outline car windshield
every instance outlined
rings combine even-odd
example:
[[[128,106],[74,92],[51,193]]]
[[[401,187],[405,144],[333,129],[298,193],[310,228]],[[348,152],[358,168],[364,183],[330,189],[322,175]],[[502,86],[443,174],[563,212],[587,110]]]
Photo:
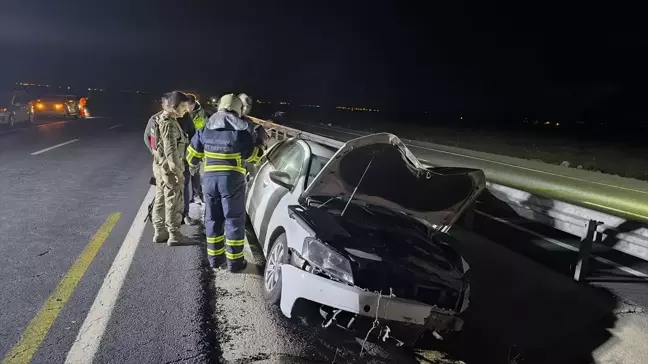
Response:
[[[308,175],[306,181],[306,186],[310,185],[311,181],[316,177],[329,160],[330,158],[317,155],[313,154],[311,158]]]

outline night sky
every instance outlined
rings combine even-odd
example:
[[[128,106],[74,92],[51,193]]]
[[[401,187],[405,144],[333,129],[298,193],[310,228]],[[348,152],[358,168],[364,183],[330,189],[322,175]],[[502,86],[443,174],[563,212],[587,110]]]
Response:
[[[477,8],[455,2],[445,6],[430,5],[437,2],[305,2],[290,6],[288,2],[156,1],[20,1],[3,4],[0,13],[1,83],[20,81],[74,84],[81,87],[125,88],[158,92],[179,88],[217,93],[232,90],[245,90],[256,98],[311,103],[428,110],[450,114],[491,116],[495,119],[516,119],[522,116],[572,119],[599,117],[631,121],[647,117],[643,105],[647,87],[648,35],[621,25],[634,24],[639,9],[592,8],[592,4],[574,8],[520,5],[514,7],[485,2]]]

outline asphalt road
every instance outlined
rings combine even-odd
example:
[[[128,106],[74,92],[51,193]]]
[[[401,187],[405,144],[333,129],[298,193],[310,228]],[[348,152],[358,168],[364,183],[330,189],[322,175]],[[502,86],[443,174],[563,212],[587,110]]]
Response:
[[[263,303],[260,274],[264,262],[252,236],[246,244],[246,257],[252,263],[244,274],[212,273],[206,269],[206,259],[199,228],[183,226],[184,233],[193,238],[191,244],[172,248],[151,243],[151,225],[143,223],[143,214],[150,197],[150,158],[140,139],[147,118],[135,119],[95,118],[0,130],[0,327],[0,360],[13,363],[79,363],[357,363],[454,363],[449,357],[472,363],[507,363],[518,353],[537,363],[575,363],[591,357],[615,336],[611,329],[626,315],[633,315],[645,305],[645,282],[601,282],[601,287],[575,284],[563,270],[569,268],[569,250],[558,259],[529,235],[482,215],[476,217],[475,230],[491,240],[459,228],[453,229],[460,249],[474,269],[472,301],[463,333],[445,337],[443,341],[428,339],[422,352],[367,343],[361,356],[363,333],[353,334],[332,328],[322,329],[316,306],[305,304],[293,320],[285,318],[276,307]],[[620,276],[618,270],[594,264],[595,277]],[[201,214],[198,205],[191,206],[194,216]],[[646,272],[646,267],[636,263],[633,267]]]
[[[149,189],[150,158],[140,139],[146,119],[93,118],[44,124],[37,126],[19,125],[14,129],[0,129],[0,285],[0,359],[17,353],[16,362],[25,362],[25,352],[33,352],[32,363],[63,363],[96,297]],[[206,356],[211,349],[205,342],[204,327],[205,280],[202,266],[203,250],[196,246],[177,247],[157,246],[149,242],[151,232],[149,223],[144,232],[145,240],[137,251],[96,354],[96,362],[171,362],[182,358]],[[94,259],[87,252],[91,245],[98,249]],[[107,233],[105,240],[93,238],[98,231]],[[109,231],[100,228],[108,222],[114,225]],[[87,270],[83,271],[75,261],[85,263]]]

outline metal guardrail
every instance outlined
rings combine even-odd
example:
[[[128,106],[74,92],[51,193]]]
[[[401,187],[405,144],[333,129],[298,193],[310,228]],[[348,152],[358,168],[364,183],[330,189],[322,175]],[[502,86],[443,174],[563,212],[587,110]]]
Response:
[[[574,168],[569,168],[539,161],[528,160],[415,140],[401,139],[419,159],[427,159],[441,165],[482,169],[489,181],[532,193],[538,196],[567,202],[628,219],[648,224],[648,182],[640,180]],[[291,126],[305,131],[327,136],[335,135],[343,141],[370,133],[361,131],[346,129],[335,126],[314,125],[296,122],[292,122]]]
[[[590,252],[594,243],[601,243],[616,250],[644,260],[648,260],[648,225],[621,217],[575,205],[567,202],[546,198],[529,192],[488,181],[486,187],[488,192],[495,198],[508,206],[520,216],[531,221],[540,223],[581,238],[581,243],[579,247],[579,258],[574,271],[574,279],[579,280],[585,277]],[[278,141],[293,137],[297,137],[338,148],[345,143],[338,140],[288,127],[259,119],[253,118],[254,121],[265,126],[271,138]],[[426,165],[433,166],[429,161],[419,159]]]

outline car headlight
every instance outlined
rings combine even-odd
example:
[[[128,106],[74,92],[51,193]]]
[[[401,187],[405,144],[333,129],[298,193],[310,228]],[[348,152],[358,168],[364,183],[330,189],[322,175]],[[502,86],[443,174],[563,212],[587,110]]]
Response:
[[[302,256],[305,259],[310,263],[320,269],[337,278],[350,284],[354,284],[353,277],[349,260],[333,250],[319,240],[318,239],[309,237],[305,239],[303,247]]]

